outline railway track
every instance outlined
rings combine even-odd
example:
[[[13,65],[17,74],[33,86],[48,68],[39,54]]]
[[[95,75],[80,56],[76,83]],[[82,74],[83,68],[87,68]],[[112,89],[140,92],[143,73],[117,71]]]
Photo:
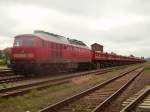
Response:
[[[25,77],[22,75],[15,75],[11,69],[3,68],[5,69],[0,69],[0,84],[5,83],[10,83],[23,80],[28,79],[32,79],[29,77]],[[106,71],[111,70],[114,68],[115,68],[117,67],[114,67],[110,68],[106,68],[101,70],[105,72],[105,70],[108,70]],[[96,70],[91,70],[91,72],[90,71],[86,72],[82,72],[85,73],[89,73],[87,72],[92,73],[92,71],[94,71]],[[118,69],[123,67],[127,67],[125,66],[122,66],[118,67]],[[40,78],[42,77],[37,77]]]
[[[71,97],[65,99],[53,105],[47,107],[39,111],[40,112],[97,112],[101,111],[105,108],[106,108],[109,103],[115,98],[123,92],[130,84],[134,79],[140,75],[144,68],[142,67],[138,67],[136,68],[131,70],[127,72],[115,77],[93,87],[78,94]]]
[[[123,105],[122,105],[124,101],[130,97],[134,94],[141,90],[141,89],[145,87],[145,85],[149,85],[149,79],[148,75],[145,74],[146,70],[145,72],[146,69],[144,69],[144,71],[140,74],[141,75],[137,77],[124,91],[119,95],[111,101],[110,102],[108,105],[104,105],[108,108],[105,108],[101,111],[98,112],[119,112],[123,109]],[[145,65],[145,68],[147,68],[147,65]]]
[[[132,97],[131,97],[124,102],[123,103],[124,108],[119,112],[132,112],[130,111],[139,112],[150,112],[150,87],[146,87],[148,88],[145,88],[136,94]]]
[[[0,77],[0,84],[4,83],[8,83],[18,81],[25,79],[25,77],[20,75],[13,75],[15,76],[10,76]]]
[[[28,79],[32,79],[29,77],[25,77],[22,75],[14,75],[13,71],[9,69],[0,69],[0,84],[5,83],[10,83],[23,80]],[[110,70],[114,68],[109,68],[107,69],[103,69],[103,72],[105,72],[105,70]],[[88,72],[91,73],[93,72]],[[86,72],[85,71],[85,73],[86,73]],[[39,78],[40,78],[40,77],[39,76]]]
[[[0,84],[5,83],[10,83],[18,81],[27,80],[32,78],[30,77],[25,77],[22,75],[15,75],[11,69],[7,68],[3,68],[3,70],[1,67],[0,72]],[[120,69],[129,65],[123,65],[125,66],[120,66],[116,67],[106,68],[102,69],[102,71],[109,70],[111,71],[112,69],[116,68]],[[92,71],[94,71],[96,70],[91,70],[91,72],[89,70],[87,73],[89,72],[90,73],[92,73]],[[80,73],[82,72],[77,72],[77,74]],[[41,77],[36,77],[39,78],[43,78]]]
[[[53,79],[46,80],[33,83],[27,84],[22,85],[9,88],[3,89],[0,90],[0,97],[7,98],[11,97],[25,94],[34,89],[40,90],[42,89],[56,85],[65,84],[63,83],[67,83],[71,80],[70,79],[77,77],[88,75],[92,74],[93,75],[97,75],[106,73],[111,71],[114,68],[107,68],[109,69],[98,70],[94,70],[86,72],[77,73],[70,75],[64,76],[60,78],[60,77]]]
[[[0,69],[0,84],[4,83],[8,83],[18,81],[23,80],[25,77],[21,75],[14,75],[13,71],[10,69]]]
[[[0,77],[10,76],[14,75],[13,71],[10,69],[6,69],[8,68],[4,69],[0,69]]]

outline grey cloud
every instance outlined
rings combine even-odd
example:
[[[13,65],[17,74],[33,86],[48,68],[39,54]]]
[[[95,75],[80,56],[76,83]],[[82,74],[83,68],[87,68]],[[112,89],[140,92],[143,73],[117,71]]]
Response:
[[[8,37],[13,36],[14,32],[21,33],[25,33],[30,31],[28,30],[34,30],[34,28],[42,29],[69,37],[76,38],[90,44],[94,42],[98,42],[104,45],[106,51],[113,51],[122,54],[126,54],[128,55],[133,53],[139,56],[143,55],[148,57],[150,54],[148,54],[148,50],[150,50],[150,38],[149,40],[150,32],[150,0],[18,0],[8,1],[4,0],[0,2],[0,6],[3,6],[3,8],[0,8],[1,17],[0,26],[0,37],[5,36],[3,37]],[[39,24],[43,23],[37,27],[28,28],[28,27],[24,28],[20,22],[11,17],[7,8],[7,7],[11,6],[15,7],[20,5],[29,6],[35,6],[41,8],[45,8],[49,10],[49,11],[54,10],[59,13],[56,15],[52,15],[49,12],[47,18],[39,23]],[[98,28],[91,28],[94,23],[101,21],[101,18],[106,19],[112,19],[112,17],[117,15],[126,16],[139,16],[144,18],[144,21],[140,21],[136,23],[132,24],[125,25],[117,27],[113,27],[107,30],[102,30],[101,25],[93,26]]]
[[[17,21],[10,17],[12,16],[8,15],[8,12],[4,10],[6,9],[4,7],[0,7],[0,15],[1,13],[0,17],[1,15],[0,20],[0,36],[5,36],[3,37],[7,36],[11,36],[11,35],[13,32],[13,28],[16,26],[17,22]]]
[[[80,14],[92,16],[94,15],[96,16],[107,15],[109,16],[108,12],[109,13],[111,13],[113,11],[120,11],[125,14],[126,14],[126,12],[138,14],[138,13],[141,14],[145,13],[147,14],[150,9],[149,5],[150,3],[150,1],[148,0],[113,0],[37,0],[21,0],[5,1],[5,0],[0,3],[4,5],[11,4],[16,5],[18,4],[31,5],[44,6],[42,7],[53,8],[62,11],[70,13]]]

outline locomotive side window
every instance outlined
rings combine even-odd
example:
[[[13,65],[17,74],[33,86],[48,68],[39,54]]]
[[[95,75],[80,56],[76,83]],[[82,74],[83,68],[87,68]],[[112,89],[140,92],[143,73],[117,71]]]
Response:
[[[58,50],[59,49],[59,45],[57,43],[56,45],[56,49]]]
[[[51,43],[51,47],[53,50],[54,47],[53,43]]]
[[[64,45],[64,49],[67,49],[67,46]]]
[[[48,42],[48,46],[50,49],[51,44],[52,43]]]
[[[62,49],[62,45],[60,43],[60,49]]]
[[[14,46],[22,46],[22,40],[20,38],[16,38],[14,44]]]
[[[47,42],[45,42],[45,47],[48,48],[49,47],[49,43]]]
[[[43,40],[39,39],[38,42],[38,46],[42,48],[43,46]]]
[[[56,44],[54,43],[52,47],[54,48],[52,49],[56,49]]]

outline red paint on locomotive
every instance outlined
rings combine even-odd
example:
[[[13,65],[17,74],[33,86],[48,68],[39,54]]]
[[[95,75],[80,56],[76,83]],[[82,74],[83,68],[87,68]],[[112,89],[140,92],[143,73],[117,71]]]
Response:
[[[52,66],[56,66],[57,69],[59,67],[58,64],[67,69],[68,68],[72,69],[73,68],[75,69],[79,67],[79,64],[84,64],[91,63],[91,51],[83,42],[71,39],[65,38],[65,37],[50,33],[41,31],[36,31],[35,34],[31,35],[25,34],[27,35],[19,35],[15,37],[14,45],[12,49],[12,57],[13,55],[12,62],[13,68],[16,70],[23,69],[27,69],[31,68],[31,69],[41,66],[47,66],[51,65],[50,68],[54,69],[53,68]]]

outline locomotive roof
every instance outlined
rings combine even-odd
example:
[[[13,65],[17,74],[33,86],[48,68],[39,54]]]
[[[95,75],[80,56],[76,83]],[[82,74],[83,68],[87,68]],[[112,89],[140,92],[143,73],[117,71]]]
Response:
[[[57,42],[55,43],[69,44],[80,47],[88,48],[88,46],[84,43],[81,41],[74,39],[67,38],[63,36],[52,33],[47,32],[39,30],[35,30],[37,31],[34,31],[34,35],[38,36],[39,37],[48,41]]]
[[[64,37],[59,35],[47,32],[41,31],[37,30],[39,31],[34,31],[34,35],[35,35],[45,40],[54,42],[59,43],[65,44],[69,44],[68,40],[66,40],[68,39]]]
[[[81,41],[74,39],[69,39],[68,37],[68,41],[72,44],[85,46],[87,45]]]

